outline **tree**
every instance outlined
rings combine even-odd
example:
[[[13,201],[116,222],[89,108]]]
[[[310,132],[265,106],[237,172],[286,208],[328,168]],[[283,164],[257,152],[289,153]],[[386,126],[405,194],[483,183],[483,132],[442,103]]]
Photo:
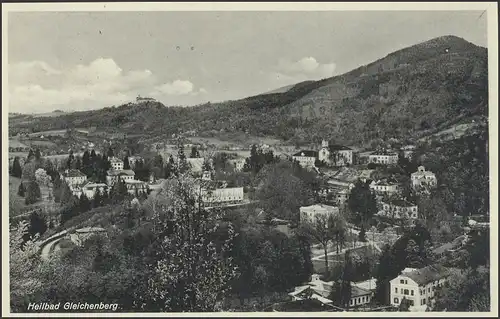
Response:
[[[112,148],[110,147],[109,146],[107,153],[107,158],[109,159],[113,157],[114,157],[114,152]]]
[[[61,206],[64,206],[68,204],[73,201],[73,193],[69,186],[65,181],[61,181],[60,200]]]
[[[453,270],[447,281],[441,287],[436,289],[434,311],[466,312],[464,311],[485,312],[490,311],[490,273],[488,268],[484,267],[480,267],[477,269]]]
[[[76,156],[75,161],[73,161],[72,165],[72,169],[73,168],[77,170],[80,170],[82,167],[82,161],[80,157],[81,156]]]
[[[18,156],[16,156],[13,161],[12,171],[11,175],[15,177],[20,178],[22,177],[22,168],[20,164],[20,160]]]
[[[61,225],[62,225],[69,220],[74,217],[78,215],[79,209],[79,205],[78,207],[79,202],[78,198],[75,196],[71,196],[67,202],[62,207],[60,211],[60,215]]]
[[[33,149],[30,148],[27,158],[27,161],[25,162],[28,162],[35,157]]]
[[[328,272],[328,244],[334,240],[337,221],[340,217],[336,215],[318,215],[314,220],[310,221],[309,220],[301,221],[300,233],[305,235],[309,237],[310,239],[320,243],[323,249],[324,253],[325,268],[325,272]]]
[[[196,147],[197,146],[193,146],[191,149],[190,159],[191,158],[199,158],[200,156],[200,154]]]
[[[68,158],[66,162],[66,169],[71,169],[73,165],[74,157],[73,152],[74,151],[70,150]]]
[[[88,150],[85,150],[82,157],[82,172],[88,177],[92,176],[93,168],[93,163],[91,160],[90,154]]]
[[[400,304],[398,308],[398,311],[403,312],[409,312],[410,310],[410,301],[404,297],[403,297]]]
[[[363,242],[367,242],[365,227],[363,224],[361,227],[361,229],[359,233],[359,241]]]
[[[51,179],[49,175],[47,173],[43,168],[40,168],[35,171],[35,180],[40,184],[38,185],[48,186],[50,185]]]
[[[44,234],[47,229],[47,223],[45,218],[39,210],[34,210],[30,215],[30,223],[27,234],[26,235],[30,237],[28,238],[33,238],[37,234],[40,236]]]
[[[35,151],[34,156],[36,161],[39,161],[41,158],[41,153],[39,149],[37,148]]]
[[[183,174],[187,172],[189,168],[186,157],[184,151],[184,147],[181,143],[181,145],[179,145],[178,154],[178,170],[180,174]]]
[[[35,243],[36,237],[26,241],[25,235],[28,231],[28,221],[22,221],[16,226],[10,224],[9,241],[9,261],[10,291],[10,307],[12,312],[25,312],[29,303],[34,301],[32,296],[42,288],[43,284],[41,280],[41,273],[39,247]]]
[[[91,207],[94,208],[96,208],[102,206],[103,202],[103,195],[100,190],[101,189],[97,188],[92,199]]]
[[[389,295],[390,297],[390,281],[399,275],[401,270],[396,263],[396,259],[392,251],[391,246],[387,245],[383,249],[382,253],[379,259],[379,263],[376,269],[375,273],[375,277],[377,280],[376,288],[374,297],[381,305],[390,304]]]
[[[41,195],[40,187],[36,181],[30,181],[27,188],[25,198],[25,203],[26,205],[30,205],[37,202],[40,199]]]
[[[83,213],[89,210],[90,210],[91,204],[89,199],[86,195],[86,194],[82,192],[79,199],[79,208],[81,213]]]
[[[123,168],[126,169],[130,169],[129,157],[127,156],[125,156],[124,160],[124,164]]]
[[[261,170],[254,180],[254,183],[257,184],[256,198],[260,200],[261,207],[267,212],[275,217],[295,222],[299,221],[299,208],[307,204],[313,197],[313,193],[306,183],[294,175],[292,170],[288,163],[279,163],[266,166],[266,168]]]
[[[377,213],[377,207],[375,195],[371,191],[368,183],[364,183],[359,180],[355,185],[350,194],[348,200],[348,206],[350,210],[356,214],[356,222],[366,226],[366,224],[373,215]]]
[[[19,184],[18,191],[18,195],[22,197],[26,196],[25,195],[26,190],[24,185],[22,182]]]
[[[345,251],[345,257],[342,278],[341,276],[340,291],[341,298],[340,300],[340,304],[345,307],[349,308],[352,293],[351,292],[351,282],[353,281],[355,273],[353,272],[355,271],[354,267],[349,250]]]
[[[228,255],[231,250],[234,234],[231,223],[223,233],[222,241],[216,244],[214,238],[218,223],[214,212],[204,210],[200,204],[200,194],[195,193],[194,180],[181,178],[177,180],[171,180],[170,186],[160,189],[169,205],[155,206],[153,232],[157,236],[156,243],[159,250],[159,261],[155,263],[154,274],[149,283],[149,294],[152,302],[149,306],[161,311],[212,311],[216,310],[217,303],[230,288],[229,284],[235,273],[235,269],[232,263],[232,258]]]

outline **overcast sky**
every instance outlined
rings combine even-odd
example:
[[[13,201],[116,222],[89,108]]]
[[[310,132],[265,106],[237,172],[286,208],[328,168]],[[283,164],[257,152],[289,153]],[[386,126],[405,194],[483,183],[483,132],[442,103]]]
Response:
[[[133,100],[138,95],[155,97],[167,105],[186,105],[240,98],[268,91],[305,80],[315,80],[343,73],[380,58],[398,49],[443,35],[455,35],[481,46],[487,46],[486,15],[479,19],[482,11],[428,12],[362,12],[324,12],[84,12],[75,13],[39,12],[8,13],[9,112],[48,112],[56,109],[67,110],[93,109],[119,104]]]

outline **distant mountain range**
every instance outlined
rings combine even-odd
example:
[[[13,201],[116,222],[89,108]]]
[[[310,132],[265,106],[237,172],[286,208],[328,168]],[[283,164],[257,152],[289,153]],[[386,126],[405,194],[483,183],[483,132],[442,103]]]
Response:
[[[31,121],[11,122],[9,130],[33,128],[40,131],[73,127],[87,127],[94,126],[102,129],[144,134],[151,137],[169,136],[174,133],[196,129],[201,136],[213,136],[217,134],[243,132],[256,136],[271,136],[293,143],[312,141],[318,143],[323,137],[345,144],[365,144],[378,139],[398,138],[404,140],[410,140],[441,131],[458,124],[486,121],[488,114],[488,71],[487,50],[456,36],[443,36],[392,53],[381,59],[341,75],[318,81],[307,81],[259,95],[239,100],[189,107],[166,107],[161,103],[154,101],[84,112],[66,113],[57,117],[35,118]]]

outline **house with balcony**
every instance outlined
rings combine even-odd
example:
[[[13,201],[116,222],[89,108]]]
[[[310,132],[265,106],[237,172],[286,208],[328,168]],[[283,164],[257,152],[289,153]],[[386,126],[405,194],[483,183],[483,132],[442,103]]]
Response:
[[[390,281],[390,296],[391,304],[397,307],[399,307],[404,297],[409,302],[410,311],[421,312],[425,311],[429,307],[431,310],[435,301],[435,290],[443,285],[447,280],[450,275],[450,269],[437,264],[435,265],[430,265],[426,267],[418,269],[412,268],[405,268],[400,275]]]
[[[132,179],[129,179],[125,180],[125,185],[127,189],[128,193],[133,195],[137,193],[140,194],[147,193],[148,191],[148,184],[145,182],[138,180]]]
[[[72,189],[73,195],[77,196],[79,199],[83,193],[86,197],[90,199],[93,199],[98,189],[101,194],[103,194],[108,191],[108,185],[107,185],[103,183],[94,183],[88,182],[84,184],[79,186]]]
[[[318,159],[328,165],[333,166],[345,166],[353,164],[353,150],[347,146],[332,144],[325,140],[323,140],[321,149],[318,153]]]

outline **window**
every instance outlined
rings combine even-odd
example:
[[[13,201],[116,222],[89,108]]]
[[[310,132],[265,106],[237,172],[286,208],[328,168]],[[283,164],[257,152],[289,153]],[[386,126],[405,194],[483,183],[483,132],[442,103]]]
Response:
[[[408,284],[407,280],[405,280],[405,284]]]
[[[400,280],[400,283],[403,284],[404,284],[404,280]]]
[[[404,289],[403,293],[406,295],[409,295],[409,290],[408,289]]]
[[[396,286],[395,291],[395,293],[398,293],[398,288]]]
[[[409,302],[410,306],[414,306],[414,300],[410,299],[409,298]]]
[[[411,290],[411,296],[415,295],[414,294],[414,290]]]
[[[428,291],[429,294],[431,290],[431,289],[429,286]]]
[[[424,299],[426,298],[422,299],[422,304],[425,305],[426,303],[426,299]]]
[[[398,298],[394,298],[394,303],[397,304],[399,303],[399,299]]]

